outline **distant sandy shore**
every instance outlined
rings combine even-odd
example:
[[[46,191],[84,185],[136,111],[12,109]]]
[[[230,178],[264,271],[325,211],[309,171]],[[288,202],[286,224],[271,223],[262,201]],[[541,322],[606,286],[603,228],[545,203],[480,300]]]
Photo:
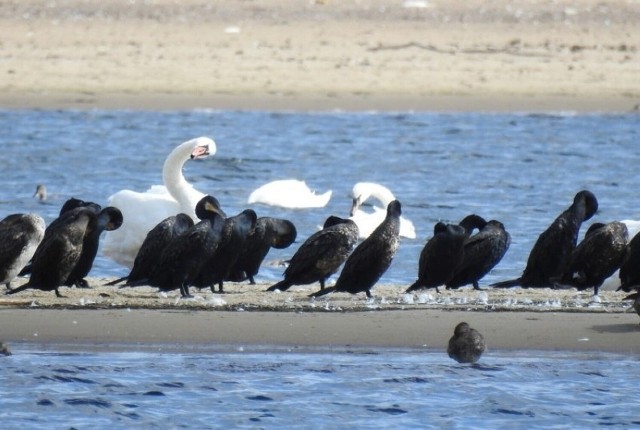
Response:
[[[3,36],[0,45],[0,108],[258,109],[277,110],[301,110],[532,111],[627,112],[639,109],[640,93],[637,78],[640,74],[640,3],[627,0],[561,0],[550,2],[515,0],[450,2],[436,0],[414,1],[392,0],[279,0],[226,2],[198,0],[173,1],[24,0],[0,2],[0,26]]]
[[[396,347],[446,349],[447,342],[457,322],[466,321],[483,333],[491,349],[582,350],[640,354],[640,317],[628,309],[631,303],[622,301],[624,293],[605,291],[595,300],[590,293],[571,290],[519,289],[475,291],[471,289],[405,295],[401,286],[379,285],[374,287],[375,300],[366,300],[364,295],[337,293],[312,301],[307,295],[318,287],[293,287],[288,292],[274,293],[264,292],[268,285],[226,284],[226,294],[213,294],[209,291],[194,291],[195,299],[181,300],[178,292],[160,293],[149,287],[119,289],[102,286],[106,279],[91,279],[92,289],[60,288],[65,298],[56,298],[54,293],[29,290],[10,296],[0,296],[0,339],[9,343],[24,342],[50,345],[75,344],[101,348],[120,344],[146,346],[160,344],[178,346],[199,345],[204,347],[239,346],[309,347]]]

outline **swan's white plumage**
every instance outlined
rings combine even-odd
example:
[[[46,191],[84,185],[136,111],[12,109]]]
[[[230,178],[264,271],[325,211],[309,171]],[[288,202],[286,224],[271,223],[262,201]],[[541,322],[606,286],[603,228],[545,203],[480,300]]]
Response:
[[[604,281],[602,285],[599,289],[599,291],[614,291],[618,289],[621,284],[619,276],[619,270],[616,270],[613,275],[612,275]],[[628,240],[630,241],[634,236],[640,232],[640,221],[632,220],[622,220],[621,222],[627,226],[628,232]]]
[[[352,188],[353,205],[350,218],[357,224],[360,238],[367,238],[384,219],[386,215],[386,209],[389,203],[395,199],[393,193],[387,188],[380,184],[369,182],[359,182]],[[401,216],[400,221],[400,236],[408,238],[415,239],[416,235],[413,223],[407,219]],[[361,205],[370,198],[374,198],[380,203],[382,207],[373,205],[373,212],[366,212],[361,209]]]
[[[326,206],[332,196],[332,191],[330,190],[322,194],[317,194],[308,187],[304,181],[291,179],[273,181],[261,186],[252,192],[248,199],[248,204],[261,203],[267,205],[293,209],[310,208],[318,208]]]
[[[215,141],[207,137],[200,137],[181,143],[168,156],[163,165],[163,179],[164,185],[153,185],[145,192],[137,192],[129,190],[120,190],[108,198],[108,205],[116,207],[122,211],[124,221],[119,229],[107,232],[106,236],[103,242],[103,254],[120,264],[127,266],[131,268],[138,251],[148,232],[162,220],[180,212],[186,213],[195,220],[195,205],[204,195],[187,182],[182,173],[182,169],[186,161],[193,158],[202,158],[216,153]]]

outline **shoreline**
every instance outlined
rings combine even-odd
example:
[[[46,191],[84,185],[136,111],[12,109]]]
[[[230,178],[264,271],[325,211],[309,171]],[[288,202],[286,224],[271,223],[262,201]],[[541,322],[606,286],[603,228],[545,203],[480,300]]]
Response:
[[[265,293],[267,284],[226,283],[224,294],[213,294],[209,291],[193,291],[194,299],[181,299],[177,291],[159,292],[153,287],[125,288],[121,289],[99,285],[111,279],[91,278],[92,289],[60,288],[63,298],[57,298],[53,292],[30,290],[0,298],[0,340],[9,343],[36,343],[44,346],[71,345],[75,348],[101,349],[162,348],[180,350],[192,348],[229,350],[246,346],[263,349],[301,348],[313,350],[329,348],[416,348],[445,349],[456,324],[464,320],[484,335],[490,349],[599,351],[640,354],[640,321],[629,302],[623,302],[624,292],[603,291],[596,299],[591,293],[572,290],[526,289],[520,288],[476,291],[470,288],[404,294],[398,285],[378,285],[373,288],[374,300],[368,300],[361,294],[334,293],[317,300],[307,296],[318,287],[293,287],[285,292]]]
[[[54,94],[5,93],[0,95],[0,110],[25,110],[30,109],[53,110],[139,110],[160,111],[205,109],[220,110],[294,112],[411,112],[466,113],[470,112],[487,113],[546,113],[615,114],[640,113],[640,98],[621,96],[570,95],[564,96],[538,95],[471,94],[463,95],[419,96],[408,94],[371,94],[365,95],[343,94],[325,94],[279,95],[258,93],[254,94],[234,94],[212,95],[144,93],[138,94],[120,94],[114,93],[96,94],[76,93]]]
[[[457,322],[466,321],[484,335],[489,350],[588,351],[596,351],[640,355],[640,328],[636,315],[580,314],[561,312],[473,312],[438,310],[421,311],[407,310],[331,313],[201,311],[171,310],[29,310],[1,309],[0,314],[0,339],[9,344],[37,344],[47,348],[59,346],[76,349],[107,350],[153,349],[168,350],[236,350],[246,348],[265,350],[273,349],[322,350],[373,348],[445,350]]]

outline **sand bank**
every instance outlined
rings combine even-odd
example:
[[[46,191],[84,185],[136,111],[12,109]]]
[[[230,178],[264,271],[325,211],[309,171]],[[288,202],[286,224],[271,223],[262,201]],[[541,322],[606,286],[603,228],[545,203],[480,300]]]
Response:
[[[104,280],[92,279],[93,289],[60,288],[66,298],[56,298],[53,293],[28,290],[13,296],[3,296],[0,300],[0,339],[8,342],[65,343],[102,345],[125,343],[129,344],[322,346],[327,347],[364,346],[444,348],[456,324],[465,320],[485,334],[491,349],[594,350],[634,353],[640,352],[640,320],[634,311],[628,312],[630,303],[621,301],[625,293],[602,292],[596,300],[589,293],[572,290],[522,289],[475,291],[471,289],[404,295],[400,286],[380,285],[374,288],[375,300],[366,300],[364,295],[333,294],[321,299],[311,300],[306,296],[317,288],[294,287],[289,292],[265,293],[266,285],[227,284],[225,294],[213,294],[209,291],[194,291],[195,299],[180,299],[178,292],[160,293],[149,287],[127,289],[99,286]]]
[[[317,1],[279,0],[230,2],[157,0],[149,2],[136,1],[24,0],[0,3],[0,26],[3,36],[0,46],[0,106],[5,108],[44,107],[165,109],[186,108],[309,110],[424,110],[537,111],[558,110],[627,112],[638,108],[640,96],[637,80],[639,74],[640,4],[629,0],[532,2],[527,0],[471,1],[466,2],[377,0]]]
[[[510,349],[603,351],[640,354],[640,330],[637,315],[626,314],[546,312],[478,312],[431,310],[378,311],[350,313],[299,312],[151,310],[139,309],[133,310],[31,309],[27,310],[1,309],[0,314],[0,336],[9,343],[20,342],[50,344],[80,344],[94,347],[121,344],[190,346],[216,347],[225,346],[325,347],[389,347],[445,349],[454,327],[459,321],[466,321],[483,333],[490,349]]]

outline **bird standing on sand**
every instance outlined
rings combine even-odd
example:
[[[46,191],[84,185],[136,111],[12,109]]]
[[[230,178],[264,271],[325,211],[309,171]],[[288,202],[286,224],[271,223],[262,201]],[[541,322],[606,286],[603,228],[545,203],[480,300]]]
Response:
[[[215,252],[204,265],[193,285],[199,288],[210,287],[212,292],[215,292],[215,285],[218,284],[218,292],[223,293],[223,282],[229,278],[229,274],[241,253],[247,237],[250,232],[255,226],[257,215],[252,209],[247,209],[232,217],[228,217],[224,221],[219,244]]]
[[[15,289],[8,291],[7,294],[14,294],[30,288],[48,291],[55,291],[57,297],[62,297],[58,289],[66,281],[79,260],[82,252],[84,238],[90,223],[96,223],[96,215],[92,209],[86,208],[78,208],[61,215],[55,225],[50,225],[44,238],[38,247],[32,259],[30,280],[25,284]]]
[[[0,221],[0,284],[5,284],[8,289],[11,289],[10,283],[32,258],[38,246],[44,237],[45,225],[43,218],[38,215],[32,214],[12,214]]]
[[[148,284],[159,288],[164,291],[179,289],[182,297],[190,297],[189,288],[195,281],[200,274],[208,260],[214,255],[220,243],[223,226],[225,221],[220,213],[217,200],[211,196],[204,196],[196,205],[195,211],[196,215],[201,221],[191,227],[184,233],[173,237],[168,245],[163,249],[158,262],[149,275]],[[143,285],[145,280],[141,279],[134,282],[128,282],[126,286],[134,286]]]
[[[325,222],[322,230],[316,232],[306,239],[293,256],[284,272],[284,279],[270,287],[267,291],[285,291],[293,285],[304,285],[319,282],[322,291],[325,287],[326,279],[333,275],[346,260],[358,241],[358,228],[354,221],[333,216],[329,216]]]
[[[500,282],[490,285],[497,288],[505,288],[519,285],[528,288],[544,288],[553,286],[555,281],[566,271],[577,242],[579,231],[583,222],[591,218],[596,212],[598,208],[598,202],[594,194],[589,191],[583,190],[575,195],[572,205],[556,218],[552,223],[538,238],[529,255],[527,264],[521,276],[517,279]]]
[[[103,231],[112,231],[117,229],[122,225],[123,217],[119,209],[109,206],[99,211],[96,215],[96,222],[89,224],[83,240],[82,252],[78,261],[64,284],[68,286],[75,286],[79,288],[89,288],[88,282],[85,278],[92,269],[99,246],[100,237]]]
[[[480,290],[479,281],[494,267],[499,263],[509,248],[511,240],[510,235],[505,229],[504,225],[500,222],[495,220],[485,221],[480,217],[477,217],[485,223],[478,225],[479,232],[467,238],[464,243],[464,257],[462,263],[456,268],[453,276],[446,284],[447,289],[456,289],[471,283],[476,290]]]
[[[110,282],[106,285],[115,285],[126,280],[126,285],[130,285],[139,281],[149,279],[159,261],[163,251],[171,242],[175,238],[187,232],[195,224],[191,217],[183,213],[178,214],[167,217],[155,226],[146,236],[136,256],[133,266],[128,275]]]
[[[590,226],[583,239],[573,252],[567,270],[558,281],[558,285],[566,285],[576,287],[579,291],[594,287],[594,294],[597,295],[599,288],[607,278],[613,274],[627,257],[628,249],[627,245],[628,233],[626,224],[615,221],[607,224],[595,223]]]
[[[447,283],[453,276],[457,267],[462,263],[464,256],[464,242],[467,237],[467,233],[465,229],[458,225],[439,222],[434,225],[434,234],[426,243],[421,252],[419,262],[418,279],[410,286],[406,290],[407,293],[428,288],[435,288],[438,293],[438,287]]]
[[[256,220],[255,226],[249,233],[243,245],[241,253],[230,271],[229,278],[225,280],[236,282],[240,282],[248,279],[253,286],[255,283],[254,277],[258,272],[263,261],[272,247],[278,249],[284,249],[288,247],[295,241],[297,234],[295,226],[291,221],[283,219],[268,217],[261,217]]]
[[[473,363],[477,362],[485,350],[486,346],[483,336],[476,330],[470,327],[468,323],[461,322],[455,327],[453,336],[450,338],[447,351],[450,358],[454,359],[459,363]]]
[[[383,222],[373,231],[369,237],[359,244],[346,261],[335,285],[312,294],[311,297],[317,297],[337,291],[353,293],[365,292],[367,297],[371,298],[371,289],[389,267],[399,246],[399,240],[401,204],[398,200],[392,200],[387,207],[387,214]]]

